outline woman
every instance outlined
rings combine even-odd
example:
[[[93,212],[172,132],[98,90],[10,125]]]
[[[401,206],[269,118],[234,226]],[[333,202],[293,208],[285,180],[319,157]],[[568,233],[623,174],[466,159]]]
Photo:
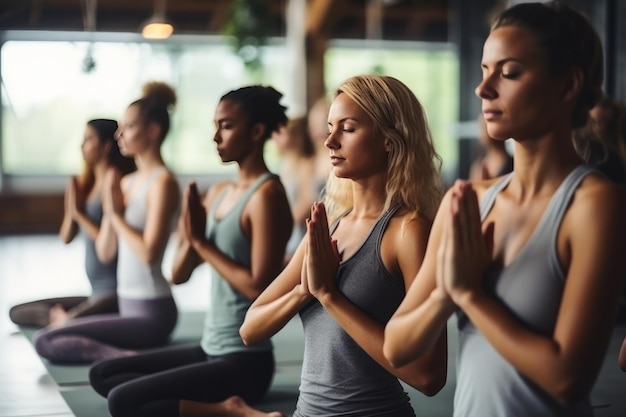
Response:
[[[40,355],[54,362],[65,363],[90,363],[98,359],[132,353],[133,350],[159,346],[167,343],[177,320],[177,309],[169,285],[161,272],[161,262],[180,205],[180,194],[176,178],[164,163],[160,149],[170,127],[168,108],[175,103],[175,93],[168,85],[155,83],[144,97],[134,102],[127,108],[119,128],[117,140],[123,155],[133,156],[138,170],[120,180],[120,173],[114,169],[108,169],[103,188],[103,201],[104,217],[96,242],[97,255],[104,263],[114,259],[119,253],[117,270],[119,314],[101,315],[72,320],[59,329],[45,329],[36,335],[34,345]]]
[[[94,240],[99,232],[102,215],[101,193],[105,173],[110,166],[119,170],[121,175],[125,175],[135,170],[135,165],[133,159],[122,156],[114,136],[118,126],[116,121],[107,119],[94,119],[87,122],[81,149],[85,167],[81,176],[70,178],[65,191],[65,208],[63,220],[59,232],[59,236],[65,244],[69,244],[80,233],[84,239],[85,249],[85,269],[92,291],[90,296],[62,297],[29,302],[12,307],[9,313],[12,321],[19,326],[44,327],[48,325],[59,327],[70,319],[96,314],[117,312],[116,277],[116,258],[104,264],[97,259]]]
[[[285,191],[278,177],[269,172],[263,154],[265,141],[286,121],[285,108],[279,103],[282,95],[271,87],[251,86],[229,92],[221,98],[215,113],[216,134],[214,138],[220,157],[224,163],[236,162],[239,168],[236,180],[221,182],[213,186],[202,203],[194,182],[187,187],[178,232],[179,238],[172,276],[174,284],[185,283],[199,264],[206,262],[211,268],[211,297],[206,315],[203,336],[200,345],[167,348],[135,356],[102,361],[92,366],[90,380],[95,390],[108,398],[109,410],[113,416],[230,416],[283,416],[279,413],[264,414],[248,405],[260,400],[269,389],[274,372],[273,350],[270,341],[250,348],[244,345],[238,332],[248,306],[281,270],[285,249],[293,224]]]
[[[298,403],[294,416],[415,416],[398,377],[428,395],[433,395],[446,383],[445,334],[427,357],[399,369],[392,368],[382,355],[384,326],[399,304],[420,266],[432,218],[440,199],[439,158],[433,147],[424,112],[416,97],[403,83],[391,77],[376,75],[363,75],[348,79],[339,87],[328,116],[329,133],[325,142],[332,167],[324,202],[313,204],[307,226],[307,235],[285,269],[250,307],[240,333],[247,345],[263,343],[277,332],[297,313],[302,319],[305,337],[305,351]]]
[[[586,166],[573,147],[572,130],[587,123],[588,111],[601,95],[602,51],[596,32],[582,15],[563,5],[534,3],[520,4],[504,11],[496,20],[484,46],[482,62],[483,78],[475,93],[482,99],[483,113],[490,137],[502,140],[515,139],[515,167],[506,177],[482,182],[458,181],[444,198],[433,227],[424,264],[402,304],[388,324],[385,333],[385,355],[396,367],[421,356],[445,329],[450,314],[458,310],[459,343],[454,416],[591,416],[589,396],[607,348],[626,270],[622,249],[626,246],[625,193],[599,173]]]

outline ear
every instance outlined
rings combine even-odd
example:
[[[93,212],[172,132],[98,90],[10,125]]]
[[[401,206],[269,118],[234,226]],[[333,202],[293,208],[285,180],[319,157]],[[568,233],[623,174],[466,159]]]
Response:
[[[156,140],[160,140],[161,132],[161,127],[158,123],[154,122],[153,122],[148,125],[148,129],[149,137],[152,139]]]
[[[574,67],[567,72],[564,78],[563,91],[563,101],[566,103],[575,103],[578,98],[583,86],[584,80],[584,76],[582,71],[579,67]]]
[[[384,146],[385,152],[390,152],[391,148],[390,142],[388,138],[385,138],[384,141]]]
[[[251,130],[251,134],[254,142],[262,142],[266,138],[265,125],[262,123],[257,123],[252,126]]]

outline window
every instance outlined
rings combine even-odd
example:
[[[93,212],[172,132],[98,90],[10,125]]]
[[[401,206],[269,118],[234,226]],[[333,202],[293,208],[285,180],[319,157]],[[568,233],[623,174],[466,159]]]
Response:
[[[275,42],[263,49],[263,69],[256,73],[247,72],[241,61],[221,38],[202,36],[173,37],[163,43],[144,42],[135,34],[87,34],[24,32],[5,32],[0,51],[0,71],[2,86],[0,168],[5,179],[33,178],[41,183],[42,178],[61,178],[79,171],[82,163],[80,151],[84,126],[89,119],[103,117],[119,120],[128,104],[139,97],[144,83],[151,80],[167,81],[176,89],[178,101],[172,117],[172,129],[163,146],[163,155],[170,166],[180,175],[205,176],[225,175],[234,172],[233,165],[223,165],[215,151],[213,116],[218,99],[229,90],[250,84],[271,85],[285,94],[285,104],[289,106],[290,96],[285,72],[287,52],[283,43]],[[456,53],[447,45],[391,42],[374,46],[356,42],[334,42],[326,54],[326,83],[330,91],[348,76],[376,70],[397,77],[412,88],[426,109],[437,149],[448,167],[456,163],[456,150],[453,126],[457,119],[458,90]],[[269,165],[275,167],[280,163],[272,143],[266,148]]]

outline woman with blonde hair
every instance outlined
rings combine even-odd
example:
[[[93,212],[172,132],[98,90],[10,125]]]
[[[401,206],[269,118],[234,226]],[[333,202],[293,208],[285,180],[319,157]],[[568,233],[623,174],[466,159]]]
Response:
[[[348,79],[339,86],[328,115],[328,135],[325,142],[332,167],[324,200],[313,204],[307,226],[307,233],[288,265],[250,307],[240,332],[245,344],[252,345],[263,342],[280,330],[295,314],[299,314],[304,326],[305,350],[299,397],[294,417],[352,415],[364,416],[393,415],[398,417],[415,415],[410,402],[399,381],[403,380],[427,395],[434,395],[445,383],[446,372],[445,351],[446,339],[444,334],[427,356],[400,369],[391,368],[382,353],[384,326],[399,304],[420,267],[434,213],[439,202],[441,190],[439,174],[440,160],[433,146],[424,111],[414,94],[398,79],[380,75],[360,75]]]

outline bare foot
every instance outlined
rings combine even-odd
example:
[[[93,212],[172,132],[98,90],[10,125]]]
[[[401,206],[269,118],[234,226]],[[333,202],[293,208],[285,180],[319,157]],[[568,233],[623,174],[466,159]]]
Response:
[[[68,320],[68,315],[67,313],[61,304],[56,304],[52,306],[49,312],[49,327],[55,328],[60,327]]]
[[[180,417],[187,417],[214,416],[225,417],[288,417],[284,414],[277,411],[267,413],[253,408],[246,403],[240,396],[233,396],[219,403],[205,403],[189,401],[181,401],[180,406]]]

